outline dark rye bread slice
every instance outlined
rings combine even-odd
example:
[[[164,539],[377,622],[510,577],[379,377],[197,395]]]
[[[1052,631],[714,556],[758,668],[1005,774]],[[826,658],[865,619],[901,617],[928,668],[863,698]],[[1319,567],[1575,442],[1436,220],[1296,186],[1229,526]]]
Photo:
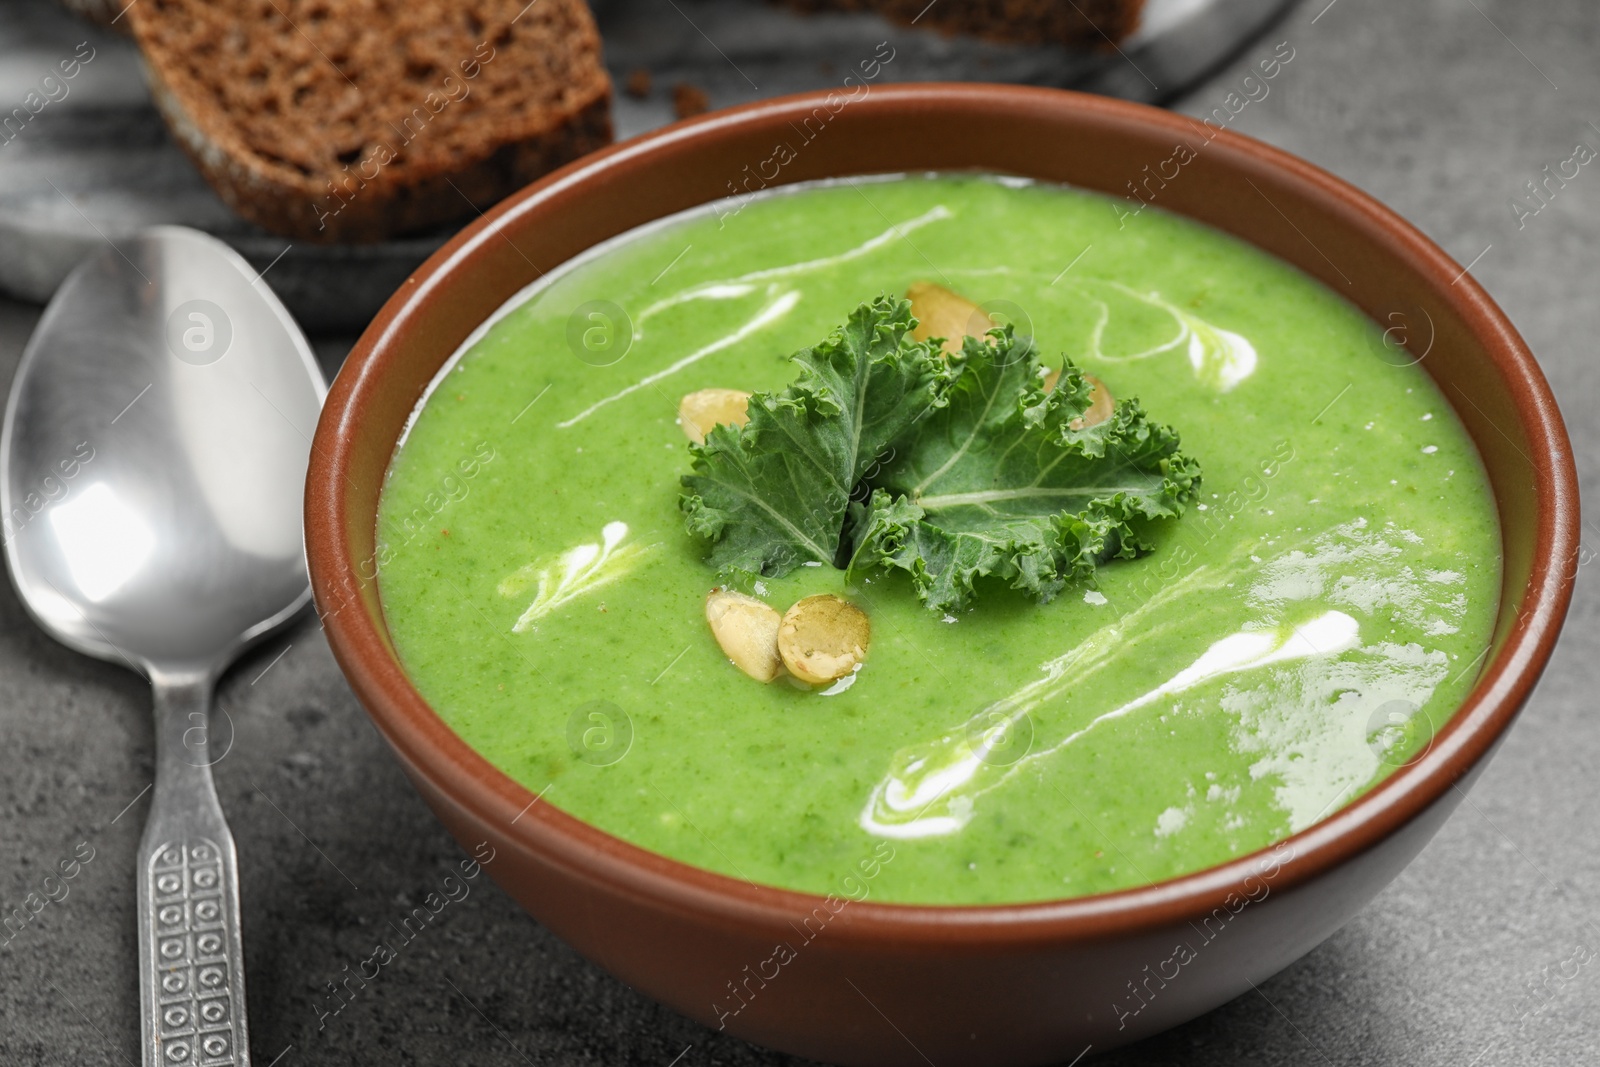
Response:
[[[180,0],[139,0],[125,17],[144,53],[154,97],[177,140],[226,203],[243,217],[273,232],[314,241],[373,241],[472,216],[527,182],[611,141],[610,90],[595,22],[582,0]]]
[[[951,34],[966,34],[1001,42],[1101,46],[1127,38],[1137,27],[1144,0],[931,0],[786,0],[791,6],[806,10],[844,10],[877,12],[896,22],[939,30]]]

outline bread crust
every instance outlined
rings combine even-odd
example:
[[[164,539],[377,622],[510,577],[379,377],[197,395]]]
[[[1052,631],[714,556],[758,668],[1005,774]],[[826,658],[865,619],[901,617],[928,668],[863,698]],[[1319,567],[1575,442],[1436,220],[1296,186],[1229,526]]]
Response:
[[[360,20],[384,0],[144,0],[129,11],[134,33],[145,53],[153,99],[177,142],[226,204],[247,220],[281,235],[316,242],[371,242],[469,218],[523,185],[611,140],[610,81],[600,60],[600,36],[583,0],[541,0],[535,8],[501,0],[441,0],[441,20],[468,8],[468,20],[416,46],[419,16],[392,30],[367,24],[330,33],[328,19]],[[240,93],[254,86],[256,107],[241,106]],[[246,28],[274,36],[270,42],[238,34]],[[531,18],[516,26],[519,8]],[[394,74],[422,69],[415,79]]]

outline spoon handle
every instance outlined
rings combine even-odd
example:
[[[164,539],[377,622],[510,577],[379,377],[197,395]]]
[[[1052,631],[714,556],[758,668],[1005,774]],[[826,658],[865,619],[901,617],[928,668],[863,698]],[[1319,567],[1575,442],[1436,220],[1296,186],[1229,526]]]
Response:
[[[197,675],[175,679],[155,677],[156,772],[152,803],[139,849],[138,906],[143,1067],[207,1065],[249,1066],[237,859],[234,844],[215,791],[210,767],[227,754],[210,745],[211,679]]]

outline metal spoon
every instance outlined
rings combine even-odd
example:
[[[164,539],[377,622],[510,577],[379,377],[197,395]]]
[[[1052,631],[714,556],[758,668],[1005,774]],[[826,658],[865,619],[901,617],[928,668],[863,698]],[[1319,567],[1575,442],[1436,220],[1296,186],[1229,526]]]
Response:
[[[212,783],[209,717],[214,683],[242,648],[290,620],[310,599],[303,556],[302,495],[310,439],[326,389],[319,369],[293,320],[245,261],[221,243],[196,231],[163,226],[92,255],[71,273],[48,306],[16,372],[0,433],[0,498],[8,569],[24,604],[41,626],[73,649],[140,670],[153,685],[156,757],[154,794],[139,852],[138,896],[144,1065],[249,1063],[236,851]]]

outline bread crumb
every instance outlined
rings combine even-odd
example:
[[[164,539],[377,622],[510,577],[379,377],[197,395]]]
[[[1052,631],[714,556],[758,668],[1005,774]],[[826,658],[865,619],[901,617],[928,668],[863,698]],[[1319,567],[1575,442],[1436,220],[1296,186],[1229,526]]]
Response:
[[[646,68],[635,68],[628,75],[624,85],[624,90],[627,95],[635,99],[645,99],[650,95],[653,86],[651,73]]]
[[[709,98],[703,90],[686,82],[680,82],[673,86],[673,105],[676,116],[681,120],[709,111]]]

